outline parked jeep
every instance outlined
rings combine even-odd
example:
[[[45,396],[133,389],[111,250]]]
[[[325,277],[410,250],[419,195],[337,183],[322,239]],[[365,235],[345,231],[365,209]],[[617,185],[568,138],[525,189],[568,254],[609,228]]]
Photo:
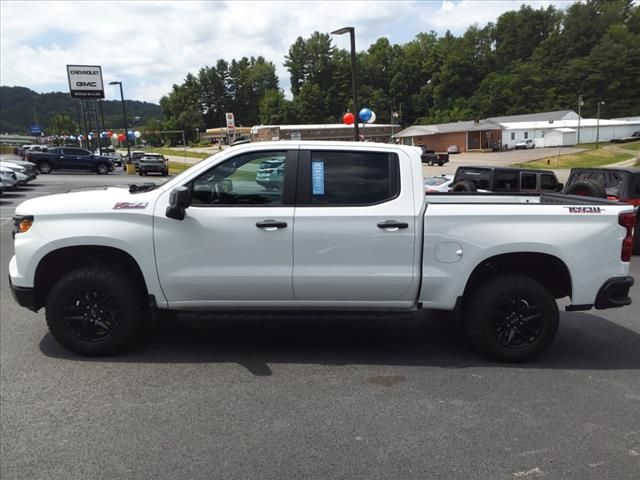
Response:
[[[451,191],[456,192],[474,192],[480,190],[489,192],[530,193],[557,192],[563,189],[563,184],[558,181],[554,172],[549,170],[527,169],[503,167],[483,166],[479,167],[473,166],[460,166],[456,171]]]
[[[630,204],[636,206],[636,222],[634,232],[634,254],[640,255],[640,168],[572,168],[564,190],[564,194],[582,195],[586,196],[604,198]]]

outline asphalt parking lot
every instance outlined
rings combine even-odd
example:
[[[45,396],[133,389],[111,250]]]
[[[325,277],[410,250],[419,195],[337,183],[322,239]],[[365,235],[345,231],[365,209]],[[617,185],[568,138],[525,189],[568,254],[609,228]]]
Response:
[[[560,333],[551,349],[537,361],[517,366],[487,362],[469,351],[448,314],[372,319],[327,316],[266,318],[258,315],[218,318],[185,317],[163,321],[147,332],[147,340],[132,352],[113,358],[85,359],[64,351],[47,332],[43,312],[33,313],[17,306],[11,297],[6,272],[13,250],[10,218],[17,203],[33,197],[87,185],[130,183],[143,179],[118,172],[110,175],[64,174],[40,175],[34,184],[0,198],[0,478],[5,479],[174,479],[251,478],[367,479],[637,479],[640,475],[640,285],[632,287],[633,306],[617,310],[562,313]],[[640,281],[640,256],[632,261],[632,274]]]

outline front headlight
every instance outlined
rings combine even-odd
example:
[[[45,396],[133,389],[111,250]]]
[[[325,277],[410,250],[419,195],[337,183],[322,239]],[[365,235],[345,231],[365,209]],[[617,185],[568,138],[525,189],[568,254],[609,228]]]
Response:
[[[13,218],[13,222],[14,226],[13,231],[13,236],[15,239],[15,235],[21,233],[26,233],[32,226],[35,218],[31,215],[15,215]]]

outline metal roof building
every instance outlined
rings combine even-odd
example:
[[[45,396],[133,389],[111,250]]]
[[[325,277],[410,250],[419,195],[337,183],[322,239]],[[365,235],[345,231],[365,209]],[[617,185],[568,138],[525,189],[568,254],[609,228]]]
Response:
[[[640,130],[640,121],[637,117],[610,120],[584,119],[572,110],[558,111],[496,117],[475,121],[467,121],[428,125],[414,125],[399,132],[393,136],[408,145],[424,145],[436,151],[446,151],[449,145],[457,145],[460,151],[496,149],[500,150],[514,148],[516,143],[521,140],[533,139],[536,146],[544,146],[573,145],[578,139],[582,143],[600,141],[606,141],[631,135],[635,131]],[[578,134],[575,135],[564,129],[570,129]]]

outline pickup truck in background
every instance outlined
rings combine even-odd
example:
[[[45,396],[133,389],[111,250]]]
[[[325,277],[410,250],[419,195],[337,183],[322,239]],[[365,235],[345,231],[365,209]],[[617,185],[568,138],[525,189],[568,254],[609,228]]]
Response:
[[[551,344],[560,325],[557,299],[568,297],[567,310],[607,309],[631,304],[628,292],[634,281],[629,272],[635,215],[632,207],[607,200],[556,194],[530,195],[456,193],[425,196],[419,148],[388,144],[310,141],[256,142],[225,149],[160,185],[147,184],[85,190],[27,200],[17,207],[15,217],[15,254],[8,266],[12,293],[19,304],[34,311],[45,308],[47,324],[53,336],[67,349],[85,355],[111,355],[131,345],[158,311],[330,310],[411,312],[422,309],[448,310],[458,313],[471,344],[484,355],[502,361],[523,361],[537,356]],[[264,182],[265,168],[281,168],[282,182]]]
[[[55,170],[78,170],[93,171],[99,174],[107,174],[115,169],[112,161],[109,157],[96,155],[87,150],[74,147],[58,147],[56,148],[50,148],[45,152],[27,152],[26,159],[35,164],[40,172],[44,174],[48,174]]]

